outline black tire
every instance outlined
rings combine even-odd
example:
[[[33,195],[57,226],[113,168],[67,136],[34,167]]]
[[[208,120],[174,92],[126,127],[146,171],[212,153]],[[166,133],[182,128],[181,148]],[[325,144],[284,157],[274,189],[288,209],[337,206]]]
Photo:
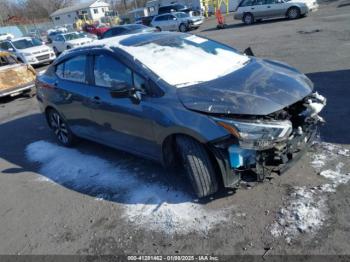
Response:
[[[76,141],[76,137],[74,135],[71,131],[67,123],[57,111],[53,109],[50,109],[47,113],[47,117],[50,128],[54,131],[54,133],[60,144],[61,144],[67,147],[70,147],[74,145]]]
[[[187,30],[187,26],[186,25],[182,23],[182,24],[179,25],[179,31],[182,32],[186,32]]]
[[[191,138],[186,136],[177,136],[176,139],[178,151],[179,151],[183,165],[197,197],[201,198],[210,195],[218,191],[218,185],[214,168],[207,152],[203,145]]]
[[[253,14],[249,13],[247,13],[245,14],[244,15],[242,20],[246,25],[250,25],[254,23],[254,18]]]
[[[292,8],[288,9],[287,14],[288,19],[296,19],[300,18],[301,14],[300,14],[301,12],[299,8],[297,7],[290,7]]]

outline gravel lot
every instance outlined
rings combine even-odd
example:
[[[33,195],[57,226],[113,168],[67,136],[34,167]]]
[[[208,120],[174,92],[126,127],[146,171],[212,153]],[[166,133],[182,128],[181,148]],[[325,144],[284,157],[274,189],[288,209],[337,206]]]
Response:
[[[225,17],[229,28],[224,30],[216,30],[216,21],[212,18],[194,33],[218,40],[242,50],[250,46],[257,56],[284,61],[303,71],[314,81],[316,90],[328,98],[328,104],[322,115],[328,122],[322,127],[320,139],[306,155],[282,176],[273,176],[264,183],[244,182],[237,192],[223,192],[206,203],[199,203],[186,194],[188,189],[181,176],[175,172],[169,173],[153,163],[88,141],[83,141],[74,149],[66,149],[57,145],[37,107],[36,100],[23,97],[0,99],[0,217],[0,254],[213,254],[217,255],[234,254],[253,254],[262,255],[269,249],[269,254],[350,254],[349,234],[350,230],[350,187],[347,183],[350,178],[350,105],[350,7],[349,2],[334,1],[323,3],[318,11],[305,18],[293,21],[283,20],[265,22],[250,26],[244,26],[238,21],[233,21],[232,15]]]

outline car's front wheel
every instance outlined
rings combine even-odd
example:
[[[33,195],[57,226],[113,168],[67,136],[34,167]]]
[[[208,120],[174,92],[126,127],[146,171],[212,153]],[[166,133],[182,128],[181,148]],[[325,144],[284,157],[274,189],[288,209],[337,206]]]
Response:
[[[301,13],[299,8],[295,7],[291,7],[288,11],[287,13],[287,17],[290,19],[296,19],[300,17],[300,13]]]
[[[250,25],[254,23],[254,17],[251,13],[248,13],[244,14],[242,21],[243,19],[243,21],[246,25]]]
[[[180,154],[181,159],[188,177],[191,183],[196,195],[200,198],[210,195],[214,193],[218,190],[218,185],[215,170],[208,154],[205,148],[202,144],[191,138],[186,136],[177,136],[176,140],[177,144],[177,148]]]
[[[76,140],[75,136],[74,135],[71,131],[67,123],[66,122],[56,110],[52,109],[50,109],[47,114],[49,125],[52,130],[53,130],[56,137],[61,144],[68,147],[72,146]]]

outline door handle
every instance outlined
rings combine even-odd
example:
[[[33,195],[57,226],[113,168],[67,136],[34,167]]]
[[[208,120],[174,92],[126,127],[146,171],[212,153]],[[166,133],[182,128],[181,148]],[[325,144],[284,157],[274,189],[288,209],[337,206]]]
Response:
[[[267,6],[267,8],[271,8],[271,6]]]
[[[256,8],[251,8],[251,10],[254,10]]]

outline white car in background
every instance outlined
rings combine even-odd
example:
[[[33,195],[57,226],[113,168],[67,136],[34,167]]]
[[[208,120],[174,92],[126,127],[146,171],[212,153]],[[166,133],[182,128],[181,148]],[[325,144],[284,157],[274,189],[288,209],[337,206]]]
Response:
[[[52,48],[46,45],[40,40],[36,38],[28,37],[22,37],[11,40],[7,40],[0,42],[0,49],[6,50],[14,55],[21,62],[29,64],[34,65],[51,62],[55,60],[56,56]]]
[[[203,20],[204,20],[202,16],[190,16],[186,13],[182,12],[171,12],[173,13],[168,13],[160,15],[154,17],[150,25],[156,28],[160,31],[176,31],[185,32],[189,30],[194,28],[198,28],[203,22]]]
[[[71,33],[60,34],[56,35],[52,42],[53,49],[56,54],[56,55],[63,52],[63,51],[86,44],[90,43],[95,40],[92,40],[94,39],[88,37],[83,33],[73,32],[69,32]]]
[[[0,41],[9,40],[13,39],[14,37],[14,35],[9,33],[0,33]]]
[[[65,27],[57,27],[59,26],[56,27],[52,29],[47,30],[47,33],[48,35],[53,32],[59,32],[64,33],[68,32],[68,29]]]

